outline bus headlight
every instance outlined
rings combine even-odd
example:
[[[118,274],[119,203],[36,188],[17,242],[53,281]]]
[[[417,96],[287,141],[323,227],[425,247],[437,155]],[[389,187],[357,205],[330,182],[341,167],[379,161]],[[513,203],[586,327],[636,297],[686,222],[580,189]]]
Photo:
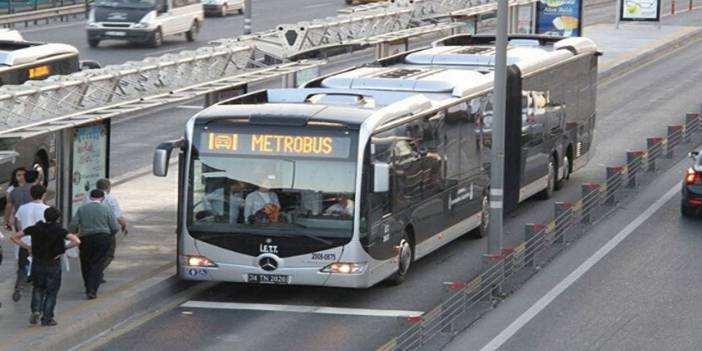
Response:
[[[200,267],[217,267],[217,265],[213,262],[207,258],[203,256],[185,256],[185,261],[187,266]]]
[[[326,273],[349,274],[355,274],[360,273],[364,271],[366,265],[363,263],[356,263],[338,262],[330,264],[323,268],[320,272]]]

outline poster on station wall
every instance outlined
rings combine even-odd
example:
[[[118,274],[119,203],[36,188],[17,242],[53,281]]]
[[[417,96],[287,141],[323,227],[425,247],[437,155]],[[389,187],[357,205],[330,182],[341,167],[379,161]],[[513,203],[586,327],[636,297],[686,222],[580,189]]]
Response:
[[[571,37],[572,36],[580,36],[582,32],[582,0],[543,0],[537,3],[536,22],[536,34],[542,34]]]
[[[621,0],[620,19],[622,21],[659,21],[660,19],[661,4],[659,0]]]
[[[90,191],[94,189],[97,181],[102,178],[106,178],[108,174],[108,161],[109,123],[100,123],[79,127],[74,129],[74,135],[72,159],[71,214],[73,216],[79,207],[84,204],[89,195]]]

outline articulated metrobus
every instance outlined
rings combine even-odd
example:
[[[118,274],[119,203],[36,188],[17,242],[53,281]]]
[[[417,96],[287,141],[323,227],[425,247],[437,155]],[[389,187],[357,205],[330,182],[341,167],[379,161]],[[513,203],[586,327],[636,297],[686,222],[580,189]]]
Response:
[[[165,177],[171,150],[179,151],[178,224],[178,271],[182,279],[274,284],[314,285],[364,288],[385,280],[398,284],[405,279],[413,262],[466,233],[482,236],[488,224],[487,210],[490,161],[493,73],[489,70],[437,67],[399,62],[394,64],[366,66],[321,78],[300,89],[268,89],[233,98],[196,114],[187,124],[184,139],[159,145],[154,153],[154,174]],[[543,50],[543,55],[513,63],[508,97],[507,152],[517,153],[516,162],[506,162],[507,183],[516,183],[517,202],[536,192],[548,197],[556,184],[555,165],[570,139],[565,133],[570,107],[553,98],[557,93],[548,87],[522,91],[522,78],[537,72],[555,69],[574,57],[596,55],[595,45],[587,39],[569,39],[551,47],[532,42]]]

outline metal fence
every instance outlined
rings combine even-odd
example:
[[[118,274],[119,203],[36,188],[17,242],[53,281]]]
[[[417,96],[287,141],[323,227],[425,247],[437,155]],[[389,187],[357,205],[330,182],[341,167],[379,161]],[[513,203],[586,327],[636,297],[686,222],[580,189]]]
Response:
[[[483,272],[468,282],[449,282],[444,284],[445,297],[441,303],[433,309],[420,316],[399,319],[404,330],[381,347],[378,351],[432,350],[439,349],[460,331],[466,328],[497,305],[506,295],[503,291],[513,291],[590,227],[613,212],[625,197],[627,190],[636,190],[647,176],[657,171],[664,160],[674,158],[676,153],[690,148],[693,137],[699,132],[702,121],[700,113],[687,113],[683,124],[667,126],[666,137],[648,138],[644,149],[626,151],[623,163],[604,167],[605,178],[603,182],[582,184],[580,197],[574,202],[555,202],[553,219],[547,223],[530,223],[525,225],[524,241],[514,247],[502,249],[502,255],[485,255]]]
[[[39,0],[17,1],[11,0],[4,2],[0,2],[0,26],[7,28],[11,28],[20,23],[24,23],[25,28],[31,23],[38,24],[41,20],[48,24],[51,19],[62,21],[67,20],[71,17],[76,18],[79,16],[86,17],[89,4],[84,1],[78,0]]]

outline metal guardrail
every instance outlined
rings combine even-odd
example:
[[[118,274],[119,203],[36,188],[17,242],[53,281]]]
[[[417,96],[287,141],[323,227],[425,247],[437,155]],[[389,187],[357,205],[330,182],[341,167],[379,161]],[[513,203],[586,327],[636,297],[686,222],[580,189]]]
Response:
[[[484,267],[482,273],[468,281],[445,282],[443,287],[444,298],[438,306],[420,316],[398,319],[404,330],[377,350],[382,351],[435,350],[444,346],[459,332],[467,328],[483,315],[497,306],[508,295],[503,292],[514,290],[586,231],[588,227],[599,222],[615,211],[622,200],[626,190],[635,191],[641,186],[640,181],[659,169],[658,163],[661,159],[670,158],[685,144],[689,144],[693,137],[701,130],[702,118],[700,113],[688,113],[683,124],[668,126],[666,137],[648,138],[645,150],[626,151],[626,160],[623,164],[605,167],[605,179],[603,183],[583,183],[580,198],[573,202],[555,202],[554,207],[554,217],[550,222],[543,224],[525,224],[524,241],[513,247],[503,249],[501,255],[483,255]]]
[[[86,3],[66,6],[56,7],[38,10],[34,10],[25,12],[19,12],[0,16],[0,25],[3,27],[11,27],[19,23],[24,23],[26,27],[31,22],[36,22],[44,19],[48,23],[49,19],[58,18],[63,19],[69,16],[73,16],[86,13]]]

